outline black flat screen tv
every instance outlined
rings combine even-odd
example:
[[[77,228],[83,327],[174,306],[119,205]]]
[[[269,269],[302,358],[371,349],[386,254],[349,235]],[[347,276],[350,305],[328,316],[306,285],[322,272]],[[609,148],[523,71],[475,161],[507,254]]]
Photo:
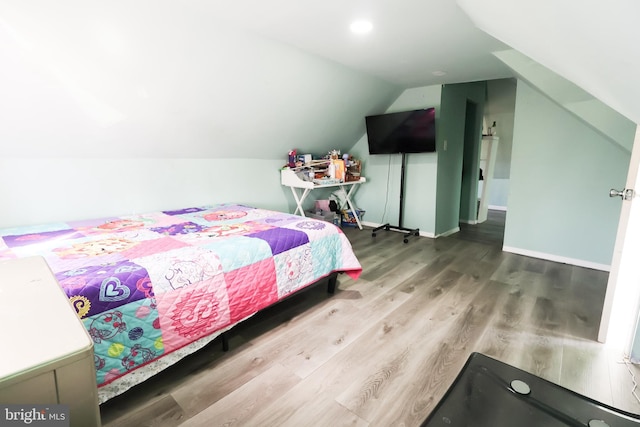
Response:
[[[365,117],[369,150],[369,154],[423,153],[436,152],[436,132],[435,107],[417,110],[384,114]]]

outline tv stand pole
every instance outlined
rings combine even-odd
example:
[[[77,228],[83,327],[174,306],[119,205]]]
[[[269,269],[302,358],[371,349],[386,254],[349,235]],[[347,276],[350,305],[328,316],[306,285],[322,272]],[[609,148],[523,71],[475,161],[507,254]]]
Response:
[[[383,229],[387,231],[398,231],[404,233],[404,237],[403,242],[408,244],[408,238],[412,235],[419,236],[419,229],[417,228],[415,229],[403,227],[403,216],[404,194],[405,171],[405,167],[406,153],[402,152],[401,169],[400,194],[399,204],[399,218],[398,225],[391,225],[388,223],[379,226],[372,230],[372,237],[375,237],[377,232]]]

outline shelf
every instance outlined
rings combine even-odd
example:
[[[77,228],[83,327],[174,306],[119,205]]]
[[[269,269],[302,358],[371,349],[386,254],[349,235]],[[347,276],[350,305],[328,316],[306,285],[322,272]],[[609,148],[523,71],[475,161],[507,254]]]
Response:
[[[312,190],[322,188],[338,188],[344,194],[349,210],[354,215],[358,228],[363,229],[351,199],[353,193],[359,184],[366,182],[366,178],[362,177],[356,181],[338,182],[334,182],[326,184],[315,184],[314,182],[301,179],[298,175],[295,170],[289,169],[281,169],[281,185],[290,187],[297,206],[293,214],[299,214],[304,217],[305,215],[303,207],[303,202]],[[350,187],[347,192],[346,187]]]
[[[295,170],[289,169],[281,169],[281,184],[284,186],[299,188],[305,188],[309,189],[320,188],[333,187],[347,185],[360,184],[366,182],[366,178],[360,176],[360,180],[355,181],[337,182],[330,183],[326,184],[317,184],[311,181],[305,181],[299,177]]]

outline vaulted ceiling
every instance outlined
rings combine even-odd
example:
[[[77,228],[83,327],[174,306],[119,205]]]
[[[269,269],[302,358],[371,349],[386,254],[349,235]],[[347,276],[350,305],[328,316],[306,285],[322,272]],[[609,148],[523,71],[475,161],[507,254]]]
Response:
[[[506,49],[506,45],[477,28],[461,8],[453,0],[357,0],[353,1],[333,0],[310,2],[291,0],[246,0],[234,2],[218,1],[197,3],[203,12],[229,23],[342,64],[350,68],[366,72],[403,87],[414,87],[435,84],[486,80],[512,76],[511,70],[493,56],[492,52]],[[348,27],[355,20],[369,20],[373,28],[368,34],[353,34]]]
[[[228,22],[373,75],[404,87],[413,87],[434,84],[486,80],[514,76],[518,73],[493,56],[493,52],[514,49],[573,83],[566,87],[567,94],[574,93],[577,86],[633,121],[640,122],[640,84],[636,81],[640,72],[640,2],[633,0],[535,0],[520,1],[502,0],[359,0],[348,2],[333,0],[311,3],[292,0],[246,0],[237,2],[207,2],[199,4],[202,8]],[[349,24],[356,19],[371,20],[373,28],[369,34],[355,35],[349,32]]]
[[[640,121],[640,48],[639,3],[635,0],[522,0],[369,0],[306,2],[295,0],[189,0],[149,0],[94,2],[83,0],[0,0],[0,122],[0,139],[6,156],[165,157],[272,158],[294,147],[316,147],[319,153],[330,147],[351,146],[364,132],[363,116],[383,112],[404,88],[522,76],[542,88],[549,83],[558,99],[574,98],[578,88],[636,123]],[[351,34],[348,26],[356,19],[370,20],[373,29],[367,34]],[[524,60],[504,60],[511,49]],[[576,111],[590,100],[581,96]],[[549,81],[549,70],[559,77]]]

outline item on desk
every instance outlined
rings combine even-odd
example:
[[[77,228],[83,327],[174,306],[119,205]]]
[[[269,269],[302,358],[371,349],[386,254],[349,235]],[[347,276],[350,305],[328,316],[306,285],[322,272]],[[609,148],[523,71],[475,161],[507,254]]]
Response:
[[[326,177],[324,177],[320,179],[314,179],[313,182],[318,185],[331,185],[338,184],[342,183],[340,181],[336,179],[332,179],[325,176]]]
[[[336,176],[336,165],[332,162],[331,162],[328,167],[327,174],[330,179],[337,179]]]
[[[351,155],[349,161],[349,165],[346,171],[345,182],[351,182],[360,180],[361,172],[362,165],[360,160],[354,160]]]
[[[296,149],[289,151],[288,156],[288,166],[291,168],[296,167]]]
[[[305,165],[309,165],[311,163],[312,159],[312,155],[310,154],[305,154],[303,155],[304,159],[304,161],[303,159]]]
[[[344,160],[333,160],[332,163],[334,166],[335,174],[335,178],[341,181],[341,182],[344,181],[345,177],[345,171],[346,173]]]
[[[311,172],[304,170],[300,170],[295,172],[296,175],[300,180],[304,181],[308,181],[310,182],[314,180],[314,175],[312,171]]]

